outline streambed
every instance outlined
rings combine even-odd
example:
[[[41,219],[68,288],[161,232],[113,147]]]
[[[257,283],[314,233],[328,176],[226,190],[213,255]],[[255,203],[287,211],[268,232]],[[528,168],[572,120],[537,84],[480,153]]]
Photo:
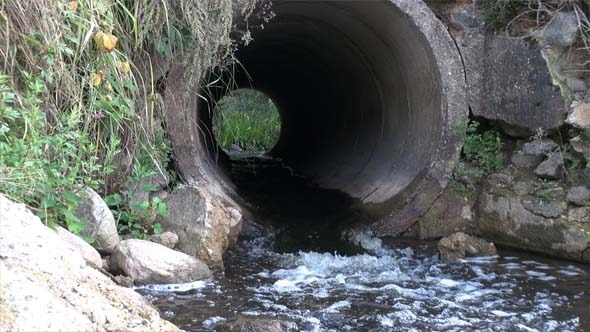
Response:
[[[362,247],[356,253],[338,254],[338,247],[331,251],[304,250],[295,252],[284,252],[273,237],[260,237],[243,241],[226,255],[226,271],[209,281],[185,285],[150,286],[139,289],[171,321],[187,331],[213,331],[216,324],[239,314],[285,318],[295,322],[304,331],[590,331],[590,270],[588,266],[519,253],[500,251],[500,256],[464,260],[456,263],[443,262],[437,258],[434,243],[389,241],[381,242],[364,230],[352,234],[352,241]]]

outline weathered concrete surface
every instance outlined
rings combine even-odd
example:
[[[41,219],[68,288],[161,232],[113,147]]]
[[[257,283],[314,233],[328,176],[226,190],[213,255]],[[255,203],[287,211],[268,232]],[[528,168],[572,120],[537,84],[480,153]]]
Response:
[[[175,189],[166,200],[170,215],[166,217],[158,217],[157,222],[161,223],[164,230],[176,233],[178,237],[177,250],[205,261],[210,266],[216,268],[223,268],[222,255],[235,241],[237,231],[232,232],[232,228],[239,227],[241,218],[240,211],[221,198],[212,196],[205,191],[189,186],[182,186]]]
[[[448,236],[458,232],[465,232],[469,233],[473,230],[474,216],[474,206],[476,202],[477,194],[476,190],[471,190],[464,195],[458,194],[452,186],[448,186],[440,197],[434,202],[429,210],[424,215],[419,218],[417,223],[410,228],[404,236],[421,239],[436,239]]]
[[[119,271],[133,279],[136,284],[156,284],[187,283],[209,278],[213,275],[205,263],[196,258],[152,242],[136,239],[128,239],[120,242],[116,248],[110,259],[111,270]]]
[[[0,330],[5,331],[180,331],[177,327],[159,317],[158,312],[140,295],[129,289],[118,286],[107,277],[88,265],[81,255],[60,238],[22,205],[10,201],[0,194]]]

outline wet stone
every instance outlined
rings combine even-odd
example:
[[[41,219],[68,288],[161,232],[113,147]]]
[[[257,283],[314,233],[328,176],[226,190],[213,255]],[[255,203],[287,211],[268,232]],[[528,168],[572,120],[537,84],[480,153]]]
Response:
[[[438,248],[440,255],[443,260],[458,260],[467,257],[489,256],[498,255],[494,244],[490,242],[489,243],[482,239],[470,236],[460,232],[440,240],[438,244]]]

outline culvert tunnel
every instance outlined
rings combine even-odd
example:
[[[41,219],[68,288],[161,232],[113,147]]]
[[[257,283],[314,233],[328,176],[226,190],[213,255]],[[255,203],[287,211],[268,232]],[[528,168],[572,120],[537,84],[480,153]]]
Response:
[[[274,101],[281,115],[281,134],[277,143],[268,154],[302,175],[318,190],[339,195],[315,196],[308,190],[293,189],[285,194],[287,184],[280,179],[265,181],[274,175],[261,172],[250,182],[267,184],[248,188],[230,175],[220,177],[225,189],[243,208],[253,215],[266,208],[279,207],[283,216],[308,209],[310,203],[321,218],[348,215],[372,224],[380,235],[397,235],[404,231],[426,210],[445,187],[458,154],[460,138],[452,132],[453,124],[466,118],[468,113],[464,72],[456,46],[444,26],[421,0],[348,1],[302,1],[276,0],[272,8],[276,16],[261,29],[252,30],[253,41],[236,52],[240,64],[231,76],[237,88],[253,88],[266,94]],[[203,139],[215,160],[227,160],[220,163],[228,174],[233,165],[222,150],[215,148],[215,139]],[[199,113],[204,127],[211,126],[210,116],[215,99],[199,104]],[[220,98],[226,91],[207,92],[213,99]],[[244,194],[246,188],[254,191],[255,195]],[[204,128],[203,133],[211,132],[210,128]],[[273,197],[270,201],[260,197]]]

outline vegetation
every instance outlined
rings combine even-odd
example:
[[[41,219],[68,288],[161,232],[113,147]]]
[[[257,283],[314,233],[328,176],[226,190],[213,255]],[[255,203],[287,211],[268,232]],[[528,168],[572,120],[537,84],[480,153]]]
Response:
[[[466,196],[475,189],[473,184],[467,184],[460,180],[464,177],[480,177],[488,175],[500,169],[503,165],[503,160],[500,151],[502,147],[501,137],[499,131],[492,129],[482,129],[479,122],[475,121],[460,121],[455,124],[453,129],[457,135],[465,133],[465,137],[462,141],[462,159],[468,162],[468,164],[460,161],[455,166],[451,184],[456,191],[462,196]]]
[[[245,150],[256,151],[266,151],[273,147],[277,141],[280,133],[280,119],[279,114],[271,99],[262,93],[254,90],[246,89],[242,89],[232,92],[220,100],[216,107],[216,112],[214,116],[214,125],[213,127],[216,138],[221,147],[226,148],[234,144]]]
[[[73,213],[81,199],[77,194],[83,186],[90,186],[104,195],[115,194],[120,198],[115,205],[120,222],[119,229],[140,236],[157,230],[157,225],[144,225],[141,234],[134,233],[135,225],[149,219],[152,213],[165,214],[166,210],[162,202],[154,199],[136,205],[129,202],[134,193],[124,190],[148,175],[166,172],[170,147],[157,123],[158,113],[154,74],[151,70],[151,50],[167,59],[182,59],[187,66],[186,76],[187,84],[196,84],[202,71],[231,56],[235,46],[229,35],[232,22],[232,0],[177,1],[167,0],[148,2],[132,0],[38,0],[32,1],[0,0],[0,162],[0,191],[15,200],[24,202],[51,226],[62,224],[76,234],[85,226]],[[242,12],[252,11],[254,1],[245,2]]]

